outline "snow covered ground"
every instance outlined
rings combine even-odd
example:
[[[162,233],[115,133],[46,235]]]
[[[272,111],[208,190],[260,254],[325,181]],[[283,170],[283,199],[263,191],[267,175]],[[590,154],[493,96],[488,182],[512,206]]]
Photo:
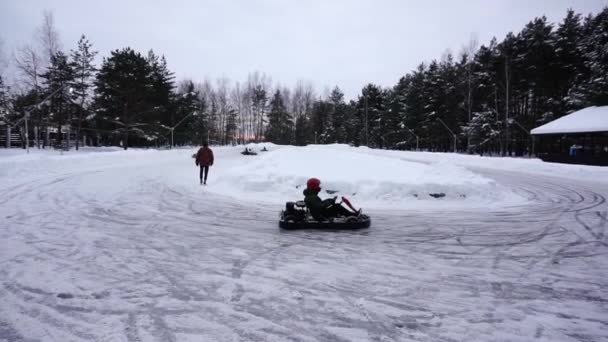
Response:
[[[299,148],[268,145],[270,151],[254,156],[241,156],[242,147],[215,148],[216,162],[211,170],[207,187],[199,186],[191,148],[170,151],[99,149],[65,153],[0,149],[0,341],[531,341],[608,341],[608,243],[605,233],[608,217],[608,168],[550,164],[533,160],[426,153],[382,151],[336,145]],[[312,175],[322,179],[324,189],[340,191],[373,217],[371,229],[347,232],[279,231],[276,216],[286,200],[301,198],[302,184]],[[441,192],[447,195],[439,200],[427,194]]]
[[[525,196],[520,196],[513,190],[503,186],[488,178],[451,163],[438,160],[419,162],[405,159],[403,153],[391,154],[339,145],[327,146],[289,147],[270,146],[271,152],[262,152],[257,156],[250,156],[244,163],[241,157],[236,165],[230,165],[229,170],[218,172],[217,180],[209,190],[223,194],[230,194],[234,197],[256,201],[264,201],[274,203],[282,203],[290,199],[300,199],[307,179],[314,176],[322,180],[322,187],[331,192],[325,196],[346,196],[356,203],[367,208],[391,208],[454,207],[482,207],[495,206],[507,202],[511,204],[525,202]],[[441,194],[446,196],[439,200],[429,194]]]

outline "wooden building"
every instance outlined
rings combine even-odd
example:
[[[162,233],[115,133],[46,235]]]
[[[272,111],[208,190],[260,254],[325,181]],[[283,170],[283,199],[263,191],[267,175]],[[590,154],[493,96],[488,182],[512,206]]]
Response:
[[[543,161],[577,164],[608,166],[608,106],[590,107],[569,114],[532,130],[531,134],[537,139],[537,154]]]

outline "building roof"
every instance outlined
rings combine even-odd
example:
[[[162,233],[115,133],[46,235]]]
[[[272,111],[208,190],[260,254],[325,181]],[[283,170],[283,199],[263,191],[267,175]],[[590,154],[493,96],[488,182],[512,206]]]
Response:
[[[557,119],[532,130],[531,133],[535,135],[546,134],[576,133],[599,132],[608,132],[608,106],[594,107],[588,107]]]

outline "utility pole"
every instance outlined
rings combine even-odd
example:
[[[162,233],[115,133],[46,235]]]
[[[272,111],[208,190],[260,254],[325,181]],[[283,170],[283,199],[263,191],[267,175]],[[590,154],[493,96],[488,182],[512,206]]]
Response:
[[[29,136],[28,123],[28,119],[30,115],[30,114],[29,110],[25,115],[25,129],[26,145],[26,149],[28,155],[29,153]]]

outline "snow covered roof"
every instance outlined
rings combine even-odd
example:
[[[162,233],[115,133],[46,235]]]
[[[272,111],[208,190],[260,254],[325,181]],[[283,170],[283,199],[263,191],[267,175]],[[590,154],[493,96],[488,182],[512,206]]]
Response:
[[[597,132],[608,132],[608,106],[597,107],[593,106],[569,114],[532,130],[531,133],[535,135],[544,134],[574,133]]]

